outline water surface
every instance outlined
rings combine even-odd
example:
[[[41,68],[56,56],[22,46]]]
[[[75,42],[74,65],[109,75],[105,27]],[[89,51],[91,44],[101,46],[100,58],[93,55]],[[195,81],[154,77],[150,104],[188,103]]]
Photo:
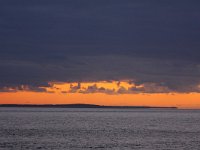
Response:
[[[94,109],[90,108],[71,109],[59,108],[0,108],[0,149],[5,150],[9,149],[13,150],[24,149],[68,149],[72,150],[91,149],[103,149],[124,150],[128,149],[143,150],[197,150],[200,148],[200,110],[187,110],[153,109],[104,109],[98,108]]]

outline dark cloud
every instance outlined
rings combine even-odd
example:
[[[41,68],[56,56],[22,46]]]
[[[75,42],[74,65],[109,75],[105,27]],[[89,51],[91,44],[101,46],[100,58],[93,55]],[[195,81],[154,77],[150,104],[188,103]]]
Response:
[[[0,88],[0,92],[12,92],[25,91],[40,92],[49,92],[45,89],[47,88],[42,87],[38,87],[29,85],[22,85],[18,86],[15,86],[11,87],[13,86],[5,87],[7,86],[1,87]]]
[[[116,94],[115,90],[113,89],[108,89],[104,87],[97,87],[97,85],[96,84],[89,86],[86,88],[82,90],[76,92],[85,94],[90,93],[99,93],[112,94]]]
[[[200,50],[200,32],[199,28],[200,24],[200,2],[197,0],[167,1],[151,0],[138,0],[134,1],[130,0],[96,0],[88,0],[84,1],[80,0],[61,0],[57,1],[49,0],[21,0],[17,1],[13,0],[4,0],[0,2],[0,84],[1,90],[5,87],[19,87],[23,85],[36,88],[40,87],[49,86],[48,81],[73,82],[108,80],[121,80],[128,79],[140,84],[148,84],[167,87],[169,90],[180,92],[198,92],[200,81]]]
[[[72,86],[74,85],[70,84],[70,91],[68,92],[72,93],[76,93],[81,87],[81,83],[80,82],[76,85],[78,86]]]

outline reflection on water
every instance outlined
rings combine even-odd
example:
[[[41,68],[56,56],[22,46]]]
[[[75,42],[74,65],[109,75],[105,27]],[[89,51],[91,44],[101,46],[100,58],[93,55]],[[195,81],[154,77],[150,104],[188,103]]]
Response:
[[[91,109],[85,108],[80,109],[48,108],[0,108],[0,149],[66,149],[109,149],[118,150],[125,149],[158,150],[164,149],[175,150],[179,150],[183,149],[188,150],[197,150],[200,146],[200,110],[181,110],[147,109]]]

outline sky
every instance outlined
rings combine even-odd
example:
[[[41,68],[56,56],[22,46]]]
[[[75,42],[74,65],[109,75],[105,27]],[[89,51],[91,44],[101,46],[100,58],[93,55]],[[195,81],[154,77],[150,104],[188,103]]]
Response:
[[[51,103],[55,104],[59,103],[88,103],[106,105],[132,105],[171,106],[200,108],[200,16],[200,0],[167,0],[163,1],[157,0],[80,0],[10,0],[2,0],[0,3],[0,103],[27,103],[32,104]]]

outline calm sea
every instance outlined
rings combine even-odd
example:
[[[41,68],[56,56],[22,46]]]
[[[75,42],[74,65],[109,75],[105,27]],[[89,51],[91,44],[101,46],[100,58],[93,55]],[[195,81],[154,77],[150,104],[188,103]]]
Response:
[[[156,109],[90,109],[86,108],[78,109],[52,108],[0,108],[0,150],[36,149],[67,149],[71,150],[94,149],[103,149],[124,150],[128,149],[139,150],[200,150],[200,110],[178,110]]]

